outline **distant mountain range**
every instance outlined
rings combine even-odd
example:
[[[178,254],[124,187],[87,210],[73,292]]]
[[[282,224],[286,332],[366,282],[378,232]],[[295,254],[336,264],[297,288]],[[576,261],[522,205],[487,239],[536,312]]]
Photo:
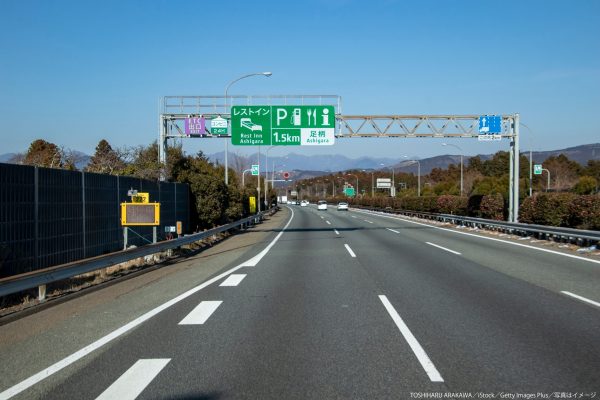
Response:
[[[291,153],[285,156],[277,156],[269,157],[269,170],[271,170],[274,162],[277,169],[282,169],[281,165],[286,165],[283,169],[294,172],[294,179],[302,179],[324,175],[334,172],[350,170],[375,170],[382,169],[386,166],[394,167],[397,171],[410,172],[417,172],[417,164],[413,163],[409,166],[405,159],[366,157],[354,159],[338,154],[332,155],[314,155],[308,156],[295,153]],[[539,164],[551,156],[565,155],[570,159],[584,166],[590,160],[600,159],[600,143],[572,147],[558,150],[533,152],[533,160]],[[441,155],[434,157],[419,159],[422,174],[427,174],[434,168],[446,168],[451,164],[460,164],[460,155]],[[256,153],[248,156],[244,156],[229,152],[229,162],[231,168],[241,170],[247,168],[252,164],[256,163],[257,157]],[[89,162],[90,156],[76,151],[77,167],[81,169]],[[224,165],[224,151],[206,156],[212,161]],[[0,154],[0,162],[8,162],[17,154],[11,153]],[[482,160],[490,159],[493,154],[479,155]],[[469,156],[464,156],[465,166],[468,162]],[[263,154],[260,159],[265,160]]]
[[[365,157],[354,159],[341,155],[315,155],[309,156],[293,153],[283,156],[277,156],[269,157],[269,169],[271,169],[274,161],[276,166],[285,164],[285,170],[296,171],[295,179],[303,179],[298,176],[298,172],[302,171],[306,177],[311,177],[323,175],[333,172],[344,171],[353,169],[360,170],[377,170],[382,169],[386,166],[394,167],[397,171],[410,172],[417,172],[417,163],[410,164],[404,159]],[[582,165],[586,165],[588,160],[600,159],[600,143],[596,143],[558,150],[533,152],[533,161],[540,163],[549,157],[563,154]],[[451,164],[460,164],[460,155],[441,155],[434,157],[419,159],[422,174],[427,174],[434,168],[446,168]],[[257,160],[257,153],[247,156],[229,153],[229,162],[230,166],[238,169],[247,168]],[[209,159],[220,164],[224,164],[224,151],[208,155]],[[493,157],[493,153],[478,155],[482,160],[487,160]],[[464,163],[467,164],[470,156],[464,156]],[[261,155],[261,160],[264,160],[264,155]],[[524,155],[529,156],[528,152]]]

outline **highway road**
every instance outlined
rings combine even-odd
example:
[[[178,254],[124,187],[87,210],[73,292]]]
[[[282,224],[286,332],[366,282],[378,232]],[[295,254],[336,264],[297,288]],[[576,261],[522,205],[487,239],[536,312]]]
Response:
[[[87,399],[394,399],[427,398],[506,398],[519,394],[536,396],[520,398],[554,398],[562,393],[600,397],[600,260],[521,241],[504,239],[465,230],[449,229],[413,220],[359,211],[319,211],[314,207],[287,206],[261,229],[259,240],[244,246],[242,234],[214,247],[215,256],[188,260],[187,268],[175,269],[127,289],[122,283],[98,291],[0,327],[1,358],[0,398]],[[21,340],[18,333],[38,329]],[[231,250],[219,251],[219,246],[230,246]],[[25,362],[18,357],[28,352]]]

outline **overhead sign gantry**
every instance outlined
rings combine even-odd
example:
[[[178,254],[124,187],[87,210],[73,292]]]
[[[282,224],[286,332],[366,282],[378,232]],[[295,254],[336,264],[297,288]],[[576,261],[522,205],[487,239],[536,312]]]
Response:
[[[483,141],[508,139],[510,143],[509,214],[509,221],[518,222],[519,176],[519,114],[497,115],[343,115],[341,108],[341,97],[328,95],[280,95],[276,96],[227,96],[232,108],[228,109],[224,96],[170,96],[162,98],[162,111],[160,115],[159,156],[162,163],[166,162],[167,139],[188,137],[177,124],[188,118],[200,118],[207,120],[222,118],[230,121],[231,135],[213,135],[204,122],[204,131],[199,136],[208,138],[219,137],[232,138],[233,144],[248,145],[303,145],[302,129],[333,129],[332,142],[347,138],[473,138]],[[260,118],[251,116],[233,115],[238,110],[250,110],[254,107],[268,107],[270,117],[264,116]],[[242,134],[256,133],[256,143],[242,143]],[[323,112],[332,109],[321,106],[331,106],[335,112],[335,121],[333,127],[325,126],[325,122],[330,122],[331,111]],[[273,125],[273,109],[279,110],[281,119],[277,125],[277,111]],[[254,104],[268,104],[268,106],[258,106]],[[316,126],[309,126],[310,121]]]

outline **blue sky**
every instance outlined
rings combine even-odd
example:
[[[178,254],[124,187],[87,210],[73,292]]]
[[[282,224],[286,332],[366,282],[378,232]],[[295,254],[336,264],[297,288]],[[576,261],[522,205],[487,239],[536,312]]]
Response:
[[[549,150],[600,141],[600,129],[597,121],[600,99],[600,0],[550,1],[363,1],[341,0],[277,1],[66,1],[0,0],[0,153],[25,151],[31,141],[39,137],[69,148],[92,154],[98,141],[104,137],[115,147],[148,144],[157,138],[158,98],[167,95],[220,95],[229,81],[250,72],[273,71],[272,78],[254,77],[235,83],[229,94],[335,94],[343,97],[343,114],[509,114],[517,112],[535,134],[523,130],[522,149]],[[348,156],[425,157],[449,152],[439,139],[346,139],[331,147],[275,148],[270,154],[283,155],[292,151],[308,154],[344,154]],[[468,154],[489,153],[508,148],[508,142],[483,143],[473,139],[453,139]],[[224,141],[192,139],[182,142],[187,153],[223,151]],[[257,148],[229,146],[231,151],[246,154]]]

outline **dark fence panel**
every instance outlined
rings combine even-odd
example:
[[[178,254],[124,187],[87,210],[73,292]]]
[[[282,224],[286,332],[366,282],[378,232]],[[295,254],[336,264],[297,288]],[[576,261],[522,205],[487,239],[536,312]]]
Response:
[[[36,222],[35,179],[36,171],[34,167],[8,164],[0,164],[0,277],[7,276],[36,269]]]
[[[120,224],[120,203],[131,201],[127,193],[129,189],[150,193],[150,202],[161,202],[161,225],[157,227],[158,241],[166,238],[164,226],[175,226],[178,220],[183,222],[184,232],[189,232],[189,187],[184,184],[146,181],[138,178],[114,176],[0,163],[0,278],[120,250],[123,246],[123,229]],[[129,227],[128,244],[140,246],[153,242],[153,227]]]

